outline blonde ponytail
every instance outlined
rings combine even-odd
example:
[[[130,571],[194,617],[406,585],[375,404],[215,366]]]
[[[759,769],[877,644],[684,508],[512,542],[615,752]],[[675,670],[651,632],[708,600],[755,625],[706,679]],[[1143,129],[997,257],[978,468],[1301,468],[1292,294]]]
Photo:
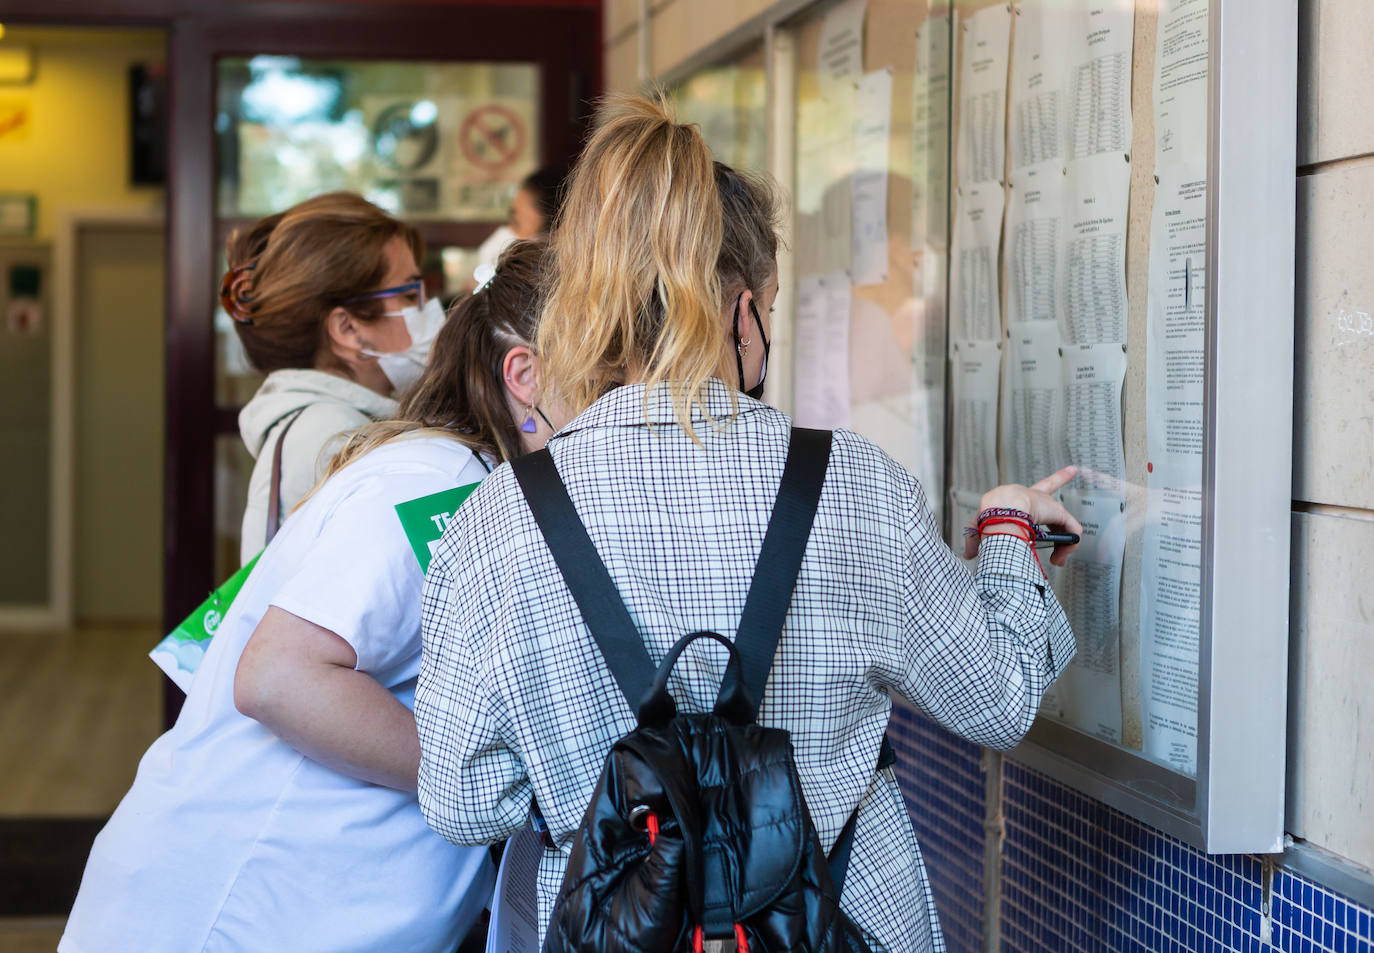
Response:
[[[732,381],[736,369],[728,349],[718,259],[722,246],[722,208],[711,153],[696,127],[675,123],[661,94],[656,98],[612,96],[602,102],[597,128],[574,171],[551,246],[548,286],[539,324],[537,347],[546,384],[572,413],[579,413],[612,387],[633,377],[651,388],[668,385],[678,422],[696,440],[691,418],[711,377]]]

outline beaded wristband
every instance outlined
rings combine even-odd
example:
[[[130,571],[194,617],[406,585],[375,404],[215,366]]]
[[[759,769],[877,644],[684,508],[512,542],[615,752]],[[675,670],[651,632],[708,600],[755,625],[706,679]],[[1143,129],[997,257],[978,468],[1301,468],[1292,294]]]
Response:
[[[974,520],[974,525],[965,528],[965,535],[972,537],[977,536],[1004,535],[1011,536],[1024,542],[1028,545],[1040,571],[1045,575],[1045,571],[1034,548],[1034,540],[1036,536],[1036,525],[1029,513],[1013,508],[991,507],[981,511]],[[986,531],[985,526],[999,523],[1009,523],[1025,531],[1025,535],[1005,530]]]
[[[988,523],[1005,521],[1023,525],[1033,536],[1035,523],[1029,513],[1017,509],[1000,507],[990,507],[979,512],[971,525],[967,526],[964,531],[967,536],[980,535],[982,527]]]
[[[978,515],[976,521],[979,524],[1005,519],[1034,525],[1034,521],[1030,514],[1019,509],[1000,507],[992,507],[982,510]]]

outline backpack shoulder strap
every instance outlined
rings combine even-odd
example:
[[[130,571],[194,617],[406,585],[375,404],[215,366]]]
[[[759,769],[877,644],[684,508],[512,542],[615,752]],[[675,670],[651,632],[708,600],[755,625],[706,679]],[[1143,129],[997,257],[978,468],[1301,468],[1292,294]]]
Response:
[[[741,661],[741,677],[756,712],[760,704],[790,604],[819,501],[829,459],[833,432],[793,427],[782,479],[742,614],[735,642]],[[728,686],[722,686],[722,697]]]
[[[550,453],[547,448],[511,461],[512,470],[561,573],[614,678],[636,716],[652,685],[657,670],[604,564],[578,516]]]

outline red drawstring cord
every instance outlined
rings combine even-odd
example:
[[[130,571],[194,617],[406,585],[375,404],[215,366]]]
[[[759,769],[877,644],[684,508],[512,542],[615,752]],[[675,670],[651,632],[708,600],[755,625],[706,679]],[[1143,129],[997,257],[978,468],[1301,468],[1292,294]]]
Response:
[[[648,836],[652,847],[656,841],[660,828],[659,820],[655,812],[649,811],[645,817]],[[737,923],[734,926],[737,953],[749,953],[749,944],[741,924]],[[692,941],[694,953],[703,953],[704,945],[704,936],[702,927],[699,925],[693,928]]]

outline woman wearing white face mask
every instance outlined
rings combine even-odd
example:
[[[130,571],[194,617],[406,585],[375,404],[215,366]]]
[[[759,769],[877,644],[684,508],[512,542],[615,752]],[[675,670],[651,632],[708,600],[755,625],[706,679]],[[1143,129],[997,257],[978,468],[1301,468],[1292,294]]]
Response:
[[[423,245],[417,232],[354,193],[338,192],[314,197],[230,237],[227,250],[229,268],[221,285],[221,300],[253,365],[269,376],[239,415],[240,432],[247,448],[256,458],[242,524],[241,561],[246,562],[261,550],[283,520],[320,477],[343,435],[372,421],[392,417],[397,410],[396,398],[422,374],[430,347],[445,319],[438,300],[426,300],[418,264]]]

